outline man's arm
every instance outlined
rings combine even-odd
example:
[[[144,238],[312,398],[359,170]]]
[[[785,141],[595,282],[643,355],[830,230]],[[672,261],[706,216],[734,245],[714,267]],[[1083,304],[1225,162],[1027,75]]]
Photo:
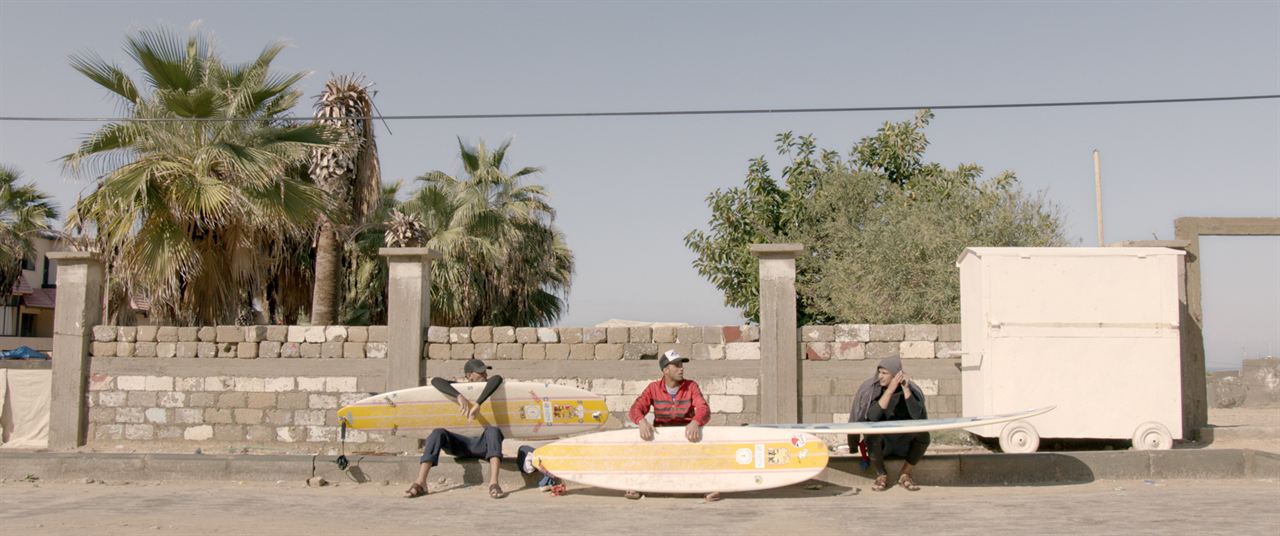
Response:
[[[503,383],[503,378],[499,375],[495,375],[490,377],[486,380],[486,384],[480,395],[475,402],[478,404],[483,404],[496,390]]]
[[[696,382],[691,382],[690,388],[690,392],[692,400],[692,405],[694,409],[694,415],[692,421],[697,423],[701,426],[705,426],[709,421],[711,412],[709,406]]]
[[[644,420],[652,404],[652,396],[650,392],[650,388],[646,387],[633,403],[628,414],[628,419],[634,424],[638,424]]]
[[[452,398],[456,398],[461,394],[452,386],[453,382],[439,377],[433,377],[430,383],[432,387],[433,387],[446,396]]]
[[[911,392],[911,385],[907,383],[903,385],[904,395],[903,401],[906,405],[912,420],[927,419],[927,413],[923,396],[919,396],[915,393]]]

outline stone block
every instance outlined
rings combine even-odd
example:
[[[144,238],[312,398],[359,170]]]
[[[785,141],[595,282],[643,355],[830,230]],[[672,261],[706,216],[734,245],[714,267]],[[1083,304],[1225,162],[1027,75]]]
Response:
[[[116,342],[115,356],[120,357],[134,357],[135,343],[129,342]]]
[[[523,355],[523,345],[518,343],[501,343],[497,345],[496,359],[515,360],[522,359]]]
[[[244,441],[246,438],[245,427],[242,425],[225,424],[227,425],[214,425],[214,440],[218,441],[231,442]]]
[[[492,342],[500,344],[507,343],[512,343],[516,341],[516,332],[514,327],[506,326],[492,327]]]
[[[264,378],[263,388],[264,392],[268,392],[275,393],[292,391],[295,387],[295,381],[293,377],[288,376],[278,377]]]
[[[742,342],[743,336],[740,326],[723,326],[721,329],[721,340],[726,343],[738,342]]]
[[[627,342],[636,343],[652,343],[652,329],[649,327],[631,327],[629,330],[629,337]]]
[[[656,326],[652,328],[652,342],[661,343],[676,343],[676,328],[672,326]]]
[[[725,358],[728,360],[757,360],[761,358],[760,343],[731,343],[725,345]]]
[[[375,342],[384,343],[388,341],[388,330],[387,326],[369,326],[369,342]]]
[[[939,336],[939,326],[931,324],[908,324],[904,326],[904,341],[926,341],[933,342],[937,340]]]
[[[834,326],[834,342],[868,342],[870,339],[870,326],[867,324],[839,324]]]
[[[944,324],[938,326],[938,336],[937,341],[942,342],[959,342],[962,340],[961,335],[961,324]]]
[[[539,343],[549,344],[558,343],[559,341],[558,334],[554,328],[549,328],[543,327],[541,328],[537,328],[537,339]]]
[[[694,345],[685,343],[657,343],[657,355],[660,356],[664,355],[667,351],[673,351],[681,356],[692,359],[694,358],[693,349],[692,349]]]
[[[444,343],[432,343],[427,345],[427,359],[444,360],[449,359],[450,353],[451,345]]]
[[[267,340],[267,326],[246,326],[242,328],[243,330],[243,342],[261,342]]]
[[[759,380],[756,378],[728,378],[726,382],[726,389],[725,394],[732,395],[749,395],[753,396],[759,394]]]
[[[219,392],[233,390],[234,388],[234,378],[227,376],[210,376],[204,378],[204,391]]]
[[[349,393],[357,391],[357,377],[325,377],[325,391],[332,393]]]
[[[906,359],[930,359],[935,357],[935,353],[934,342],[926,341],[904,341],[900,343],[900,357]]]
[[[158,395],[156,392],[146,391],[129,391],[127,396],[128,406],[140,408],[154,407],[157,403]]]
[[[229,424],[233,422],[233,408],[207,408],[204,413],[204,422],[212,424]]]
[[[624,327],[609,327],[607,330],[607,342],[611,344],[622,344],[630,341],[630,328]]]
[[[347,341],[347,328],[344,326],[326,326],[324,329],[324,342],[329,343],[342,343]]]
[[[201,342],[216,342],[217,334],[216,328],[211,326],[198,327],[197,340]]]
[[[179,331],[177,327],[169,326],[161,326],[157,328],[156,337],[156,342],[166,342],[175,343],[179,341],[178,335]]]
[[[175,357],[180,358],[194,358],[198,357],[199,343],[195,342],[185,341],[176,343],[175,348]]]
[[[98,342],[116,342],[117,333],[118,333],[117,327],[111,326],[100,325],[92,327],[93,341]]]
[[[760,339],[760,327],[757,325],[744,325],[740,327],[742,338],[742,342],[758,342]]]
[[[218,344],[211,342],[199,342],[197,348],[197,358],[216,358],[218,355]]]
[[[840,341],[831,343],[832,353],[832,359],[839,360],[860,360],[866,358],[866,343],[853,341]]]
[[[700,383],[704,395],[722,395],[727,393],[727,379],[723,377],[713,377],[715,378],[710,378]]]
[[[248,393],[242,392],[232,391],[230,392],[224,392],[218,395],[217,403],[217,407],[224,409],[244,408],[247,404],[247,397]]]
[[[217,326],[215,330],[216,334],[216,342],[221,343],[235,343],[244,342],[244,328],[241,326]]]
[[[330,359],[343,357],[344,346],[344,342],[333,341],[335,342],[325,342],[320,344],[321,350],[321,357]]]
[[[702,337],[701,341],[695,341],[711,344],[716,344],[725,343],[723,328],[722,326],[707,326],[702,328]],[[680,342],[687,342],[682,340]]]
[[[582,328],[557,328],[557,332],[560,342],[566,344],[581,344],[583,341],[583,332]]]
[[[160,424],[164,424],[168,422],[168,413],[166,409],[162,408],[149,408],[144,410],[145,420],[150,423]]]
[[[332,395],[317,395],[313,394],[308,396],[308,406],[312,409],[336,409],[338,406],[337,397]]]
[[[824,342],[805,342],[803,345],[803,350],[804,359],[814,361],[826,361],[831,359],[833,354],[832,347],[832,343]]]
[[[490,342],[480,343],[474,344],[474,357],[481,360],[486,361],[494,358],[497,353],[497,344]]]
[[[867,359],[878,360],[889,357],[900,356],[900,343],[896,342],[870,342],[865,344],[865,355]]]
[[[320,358],[322,353],[322,344],[318,343],[309,343],[302,343],[299,345],[300,349],[300,356],[303,358]]]
[[[870,341],[879,342],[898,342],[904,340],[905,332],[903,325],[899,324],[891,324],[885,325],[878,324],[869,326],[869,333]]]
[[[171,342],[159,342],[155,344],[155,353],[157,358],[172,358],[176,356],[177,343]]]
[[[694,344],[702,342],[702,329],[698,327],[678,327],[676,330],[676,341],[674,342],[683,343]]]
[[[570,354],[571,346],[572,345],[560,343],[555,343],[551,344],[546,344],[546,359],[551,360],[567,360]]]
[[[384,342],[369,342],[365,344],[365,353],[367,358],[374,359],[385,359],[387,356],[387,344]]]
[[[121,424],[138,423],[143,423],[145,419],[144,413],[144,409],[139,407],[122,407],[117,409],[116,414],[116,421]]]
[[[154,440],[154,425],[148,424],[128,424],[124,426],[124,436],[126,440]]]
[[[259,347],[260,343],[254,342],[241,342],[236,344],[236,357],[244,359],[252,359],[258,357]]]
[[[493,343],[493,328],[489,326],[476,326],[471,328],[470,338],[472,343]]]
[[[814,326],[805,326],[800,329],[801,341],[806,342],[830,342],[834,341],[834,326]]]
[[[303,343],[291,342],[286,342],[281,345],[280,352],[280,358],[301,358],[301,348]]]
[[[115,355],[117,343],[113,342],[93,342],[91,346],[91,355],[95,357],[114,357]]]
[[[542,360],[546,359],[546,345],[534,343],[533,344],[524,344],[522,358],[526,360]]]
[[[293,411],[282,409],[267,409],[264,413],[264,422],[268,424],[277,426],[284,425],[290,425],[293,421]]]
[[[289,410],[306,409],[308,406],[308,393],[302,392],[291,392],[287,393],[280,393],[277,398],[277,408],[284,410]]]
[[[148,391],[174,391],[174,378],[171,376],[146,376],[144,380],[145,389]]]
[[[145,376],[118,376],[116,379],[116,383],[117,389],[124,391],[141,390],[145,390],[146,380]]]
[[[88,388],[90,392],[113,390],[114,388],[114,378],[109,375],[98,373],[94,373],[89,376]]]
[[[257,356],[261,358],[277,358],[281,356],[281,349],[282,343],[280,342],[266,340],[258,343]],[[253,343],[244,343],[248,345]]]
[[[597,345],[591,344],[580,343],[570,345],[570,349],[569,360],[595,360],[595,346]]]
[[[288,336],[289,326],[283,326],[273,325],[271,326],[265,326],[265,334],[259,342],[263,340],[268,341],[282,343],[288,341]]]
[[[697,360],[722,360],[726,358],[725,348],[725,344],[716,344],[698,343],[692,345],[691,358]]]
[[[934,347],[935,357],[942,358],[958,358],[962,357],[960,353],[962,350],[962,342],[937,342]]]
[[[729,395],[709,395],[708,403],[713,413],[742,413],[744,406],[742,397]]]
[[[599,344],[607,342],[608,338],[608,332],[607,328],[595,327],[591,327],[587,328],[583,328],[583,343],[588,344]]]
[[[117,334],[117,342],[122,342],[131,343],[137,341],[137,328],[132,326],[119,326]]]
[[[520,343],[537,343],[537,329],[530,327],[519,327],[515,329],[516,337],[516,341]]]
[[[448,342],[452,344],[466,344],[471,343],[471,328],[467,327],[450,327],[448,334]]]
[[[628,343],[623,345],[623,354],[622,358],[626,360],[656,359],[658,352],[657,343]]]
[[[256,392],[254,393],[248,393],[246,399],[246,404],[248,408],[255,409],[263,409],[276,407],[277,401],[277,395],[274,393]]]
[[[199,327],[177,327],[178,338],[178,342],[200,342],[199,335]]]
[[[158,326],[150,325],[145,325],[143,326],[137,326],[136,330],[136,342],[157,342]]]
[[[623,344],[595,344],[595,360],[621,360],[623,357]]]
[[[261,424],[263,421],[264,410],[259,409],[239,408],[233,410],[234,422],[238,424]]]
[[[180,424],[199,424],[203,423],[203,409],[197,408],[179,408],[174,410],[174,422]]]
[[[239,343],[215,343],[217,346],[217,356],[220,358],[233,358],[237,357],[237,347]]]
[[[159,406],[165,408],[176,408],[185,406],[186,398],[186,394],[181,392],[163,392],[158,394],[157,401]]]
[[[187,427],[183,433],[183,439],[189,441],[206,441],[212,439],[214,436],[214,431],[213,426],[206,425]]]
[[[458,343],[450,345],[450,359],[459,360],[466,360],[474,357],[474,349],[475,345],[470,343]]]
[[[291,342],[302,343],[306,341],[307,326],[287,326],[287,331],[286,342]]]
[[[98,400],[97,405],[105,407],[120,407],[126,405],[127,395],[125,391],[105,391],[98,394]]]
[[[216,405],[217,397],[218,395],[214,393],[204,392],[193,392],[188,395],[187,400],[188,407],[195,408],[209,408]]]
[[[450,342],[450,328],[442,326],[429,326],[427,329],[427,343],[446,343]]]
[[[365,353],[364,349],[365,343],[361,342],[342,342],[342,357],[345,359],[365,359]]]

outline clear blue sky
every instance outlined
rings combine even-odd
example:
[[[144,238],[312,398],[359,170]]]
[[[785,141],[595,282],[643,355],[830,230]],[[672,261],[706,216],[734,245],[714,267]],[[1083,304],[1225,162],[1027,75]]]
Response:
[[[1280,93],[1280,2],[851,3],[639,3],[217,2],[30,2],[0,0],[0,115],[103,116],[118,112],[106,93],[67,67],[67,54],[89,50],[128,65],[120,45],[129,31],[162,23],[182,29],[199,19],[228,60],[247,60],[272,39],[292,43],[277,63],[279,69],[315,71],[301,86],[313,96],[330,73],[362,72],[377,84],[377,105],[385,114],[638,110],[711,108],[867,106],[1153,98]],[[588,325],[610,318],[734,324],[740,318],[695,271],[681,237],[707,222],[706,193],[741,183],[749,157],[773,154],[773,135],[784,130],[816,134],[822,145],[843,152],[886,120],[905,120],[911,112],[752,116],[396,122],[378,132],[385,179],[411,179],[429,170],[458,171],[455,136],[494,143],[513,136],[512,163],[546,168],[536,180],[548,187],[579,265],[564,325]],[[1107,241],[1170,238],[1178,216],[1280,216],[1280,102],[1249,102],[1090,108],[941,111],[930,128],[930,159],[950,165],[973,161],[993,172],[1012,168],[1029,190],[1043,190],[1064,209],[1071,236],[1087,246],[1095,242],[1091,149],[1102,150]],[[1280,352],[1280,238],[1209,238],[1203,244],[1206,332],[1210,368],[1238,365],[1240,357]],[[89,183],[63,174],[58,162],[94,124],[4,123],[0,125],[0,162],[17,166],[67,206]]]

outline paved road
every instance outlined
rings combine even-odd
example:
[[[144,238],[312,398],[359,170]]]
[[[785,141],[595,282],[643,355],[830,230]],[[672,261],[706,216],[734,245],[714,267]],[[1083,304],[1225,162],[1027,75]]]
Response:
[[[1280,483],[1273,481],[1100,481],[1084,485],[996,488],[925,488],[915,494],[895,487],[884,493],[833,487],[818,489],[791,488],[780,492],[730,495],[724,501],[709,504],[687,497],[651,497],[629,502],[616,493],[583,488],[559,498],[527,489],[495,502],[478,486],[442,490],[417,500],[399,499],[399,486],[345,484],[337,487],[307,488],[298,483],[110,483],[104,484],[7,482],[0,485],[0,523],[6,534],[331,534],[335,533],[443,535],[474,534],[630,534],[646,532],[727,536],[739,534],[788,535],[807,533],[847,534],[861,528],[905,534],[1116,534],[1155,533],[1273,535],[1280,526]]]

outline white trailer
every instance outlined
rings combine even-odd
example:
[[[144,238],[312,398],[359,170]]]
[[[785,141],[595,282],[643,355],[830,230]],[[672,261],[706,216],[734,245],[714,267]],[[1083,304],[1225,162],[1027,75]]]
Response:
[[[1168,248],[1118,247],[1020,248],[967,248],[959,257],[961,292],[963,415],[970,416],[992,415],[1051,405],[1058,409],[1027,420],[969,430],[986,438],[998,437],[1002,451],[1031,452],[1038,448],[1040,438],[1132,439],[1135,449],[1169,449],[1175,439],[1183,438],[1179,325],[1180,311],[1180,274],[1184,252]]]

